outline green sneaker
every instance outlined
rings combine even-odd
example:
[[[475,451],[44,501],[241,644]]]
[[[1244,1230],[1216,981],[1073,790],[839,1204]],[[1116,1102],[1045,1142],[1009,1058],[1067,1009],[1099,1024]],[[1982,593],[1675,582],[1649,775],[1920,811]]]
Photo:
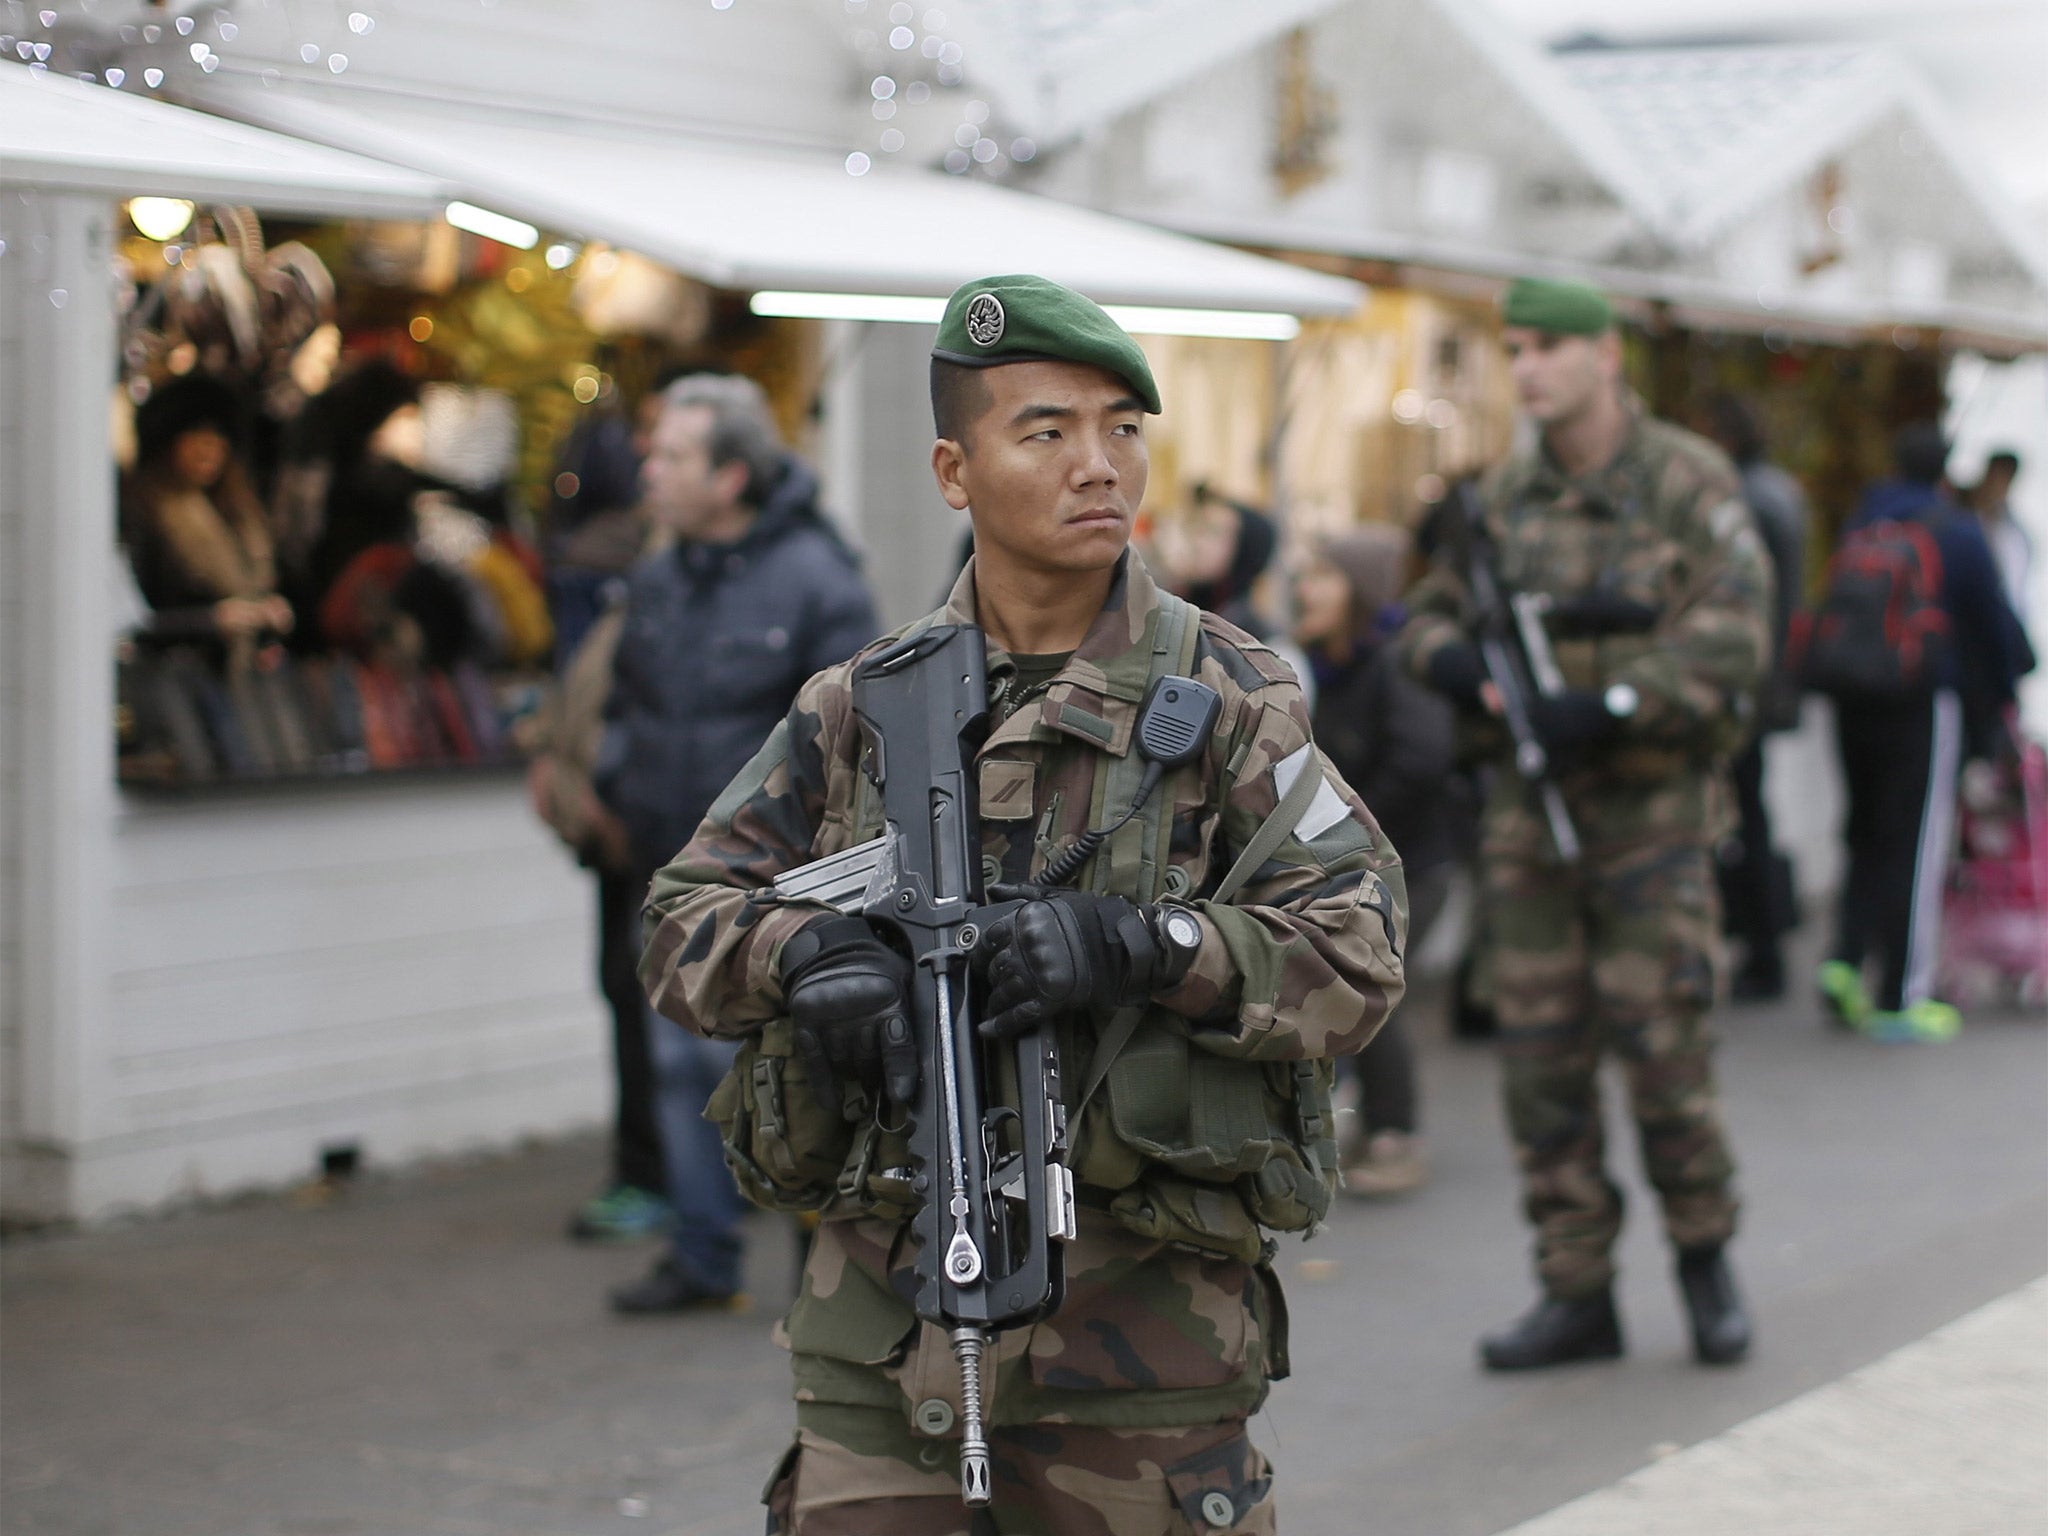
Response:
[[[1829,960],[1820,965],[1817,975],[1817,984],[1823,1000],[1839,1024],[1850,1029],[1862,1030],[1874,1010],[1864,986],[1860,968],[1845,961]]]
[[[573,1240],[589,1242],[626,1242],[662,1236],[670,1229],[675,1216],[666,1199],[649,1191],[623,1184],[595,1197],[573,1214],[568,1226],[569,1235]]]
[[[1941,1043],[1954,1039],[1959,1033],[1962,1021],[1959,1011],[1951,1005],[1932,998],[1921,1000],[1898,1012],[1874,1012],[1859,1028],[1868,1038],[1889,1043]]]

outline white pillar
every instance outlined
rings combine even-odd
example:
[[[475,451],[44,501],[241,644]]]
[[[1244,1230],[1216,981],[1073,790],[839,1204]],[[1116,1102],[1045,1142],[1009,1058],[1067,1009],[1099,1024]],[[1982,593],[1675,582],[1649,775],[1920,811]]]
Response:
[[[0,195],[0,507],[0,934],[0,1070],[4,1072],[0,1205],[11,1215],[63,1215],[70,1205],[69,1172],[77,1151],[102,1132],[110,1082],[107,895],[115,813],[109,576],[115,541],[115,489],[108,428],[116,349],[112,260],[115,207],[103,198],[9,186]]]
[[[868,322],[839,320],[823,322],[824,339],[823,354],[827,375],[822,382],[823,419],[820,425],[818,469],[825,508],[853,543],[863,544],[863,489],[861,481],[864,420],[860,382],[860,354]]]
[[[929,399],[929,355],[937,334],[935,325],[871,324],[855,371],[861,396],[861,532],[868,576],[884,626],[894,627],[928,612],[943,599],[957,570],[954,560],[967,525],[967,516],[948,507],[938,492],[929,464],[933,435]]]

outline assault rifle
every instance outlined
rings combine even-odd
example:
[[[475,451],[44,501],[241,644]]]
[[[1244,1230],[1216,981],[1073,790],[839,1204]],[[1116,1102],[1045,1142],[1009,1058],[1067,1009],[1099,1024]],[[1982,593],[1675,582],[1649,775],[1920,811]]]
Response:
[[[1487,675],[1499,698],[1500,714],[1512,740],[1514,767],[1521,778],[1536,790],[1560,860],[1575,865],[1581,857],[1580,839],[1554,777],[1550,755],[1536,732],[1530,713],[1530,702],[1540,692],[1554,695],[1564,688],[1542,621],[1544,600],[1522,593],[1511,602],[1504,597],[1495,574],[1492,542],[1477,498],[1467,484],[1455,490],[1464,514],[1466,581],[1476,610],[1478,647]]]
[[[991,1498],[991,1464],[984,1432],[983,1369],[994,1332],[1032,1323],[1056,1309],[1064,1292],[1061,1244],[1077,1235],[1073,1179],[1065,1163],[1068,1126],[1052,1023],[1003,1043],[985,1042],[976,1026],[969,962],[983,924],[1000,914],[985,907],[974,757],[988,724],[984,637],[974,626],[926,628],[866,660],[854,674],[853,695],[886,825],[883,836],[782,876],[777,892],[860,911],[913,960],[912,1017],[919,1055],[918,1081],[906,1105],[912,1185],[921,1202],[913,1219],[917,1316],[946,1330],[961,1374],[962,1499],[977,1508]]]
[[[1067,1164],[1067,1115],[1054,1022],[1001,1042],[980,1035],[970,959],[983,930],[1022,903],[985,904],[974,758],[989,726],[983,633],[970,625],[929,627],[868,658],[855,670],[851,698],[867,744],[867,771],[880,792],[884,835],[783,874],[774,884],[779,897],[823,902],[863,916],[913,961],[911,1018],[918,1056],[917,1083],[888,1085],[906,1114],[912,1189],[921,1203],[912,1219],[916,1314],[947,1331],[961,1375],[962,1499],[975,1508],[991,1501],[991,1464],[984,1431],[983,1368],[994,1332],[1036,1322],[1056,1310],[1063,1296],[1062,1244],[1078,1235],[1074,1182]],[[1213,690],[1187,677],[1158,678],[1140,709],[1134,740],[1147,765],[1133,803],[1118,821],[1087,833],[1040,874],[1041,885],[1072,881],[1114,830],[1134,818],[1166,774],[1200,755],[1221,705]]]

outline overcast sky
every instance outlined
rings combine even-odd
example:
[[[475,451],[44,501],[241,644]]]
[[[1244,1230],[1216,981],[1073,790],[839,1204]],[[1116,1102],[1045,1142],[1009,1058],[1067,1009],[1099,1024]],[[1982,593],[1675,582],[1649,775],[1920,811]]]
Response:
[[[1706,38],[1790,42],[1883,41],[1896,46],[1916,63],[1984,149],[1988,166],[2030,215],[2030,223],[2048,241],[2048,0],[1488,0],[1496,11],[1540,41],[1555,42],[1589,31],[1631,44]]]

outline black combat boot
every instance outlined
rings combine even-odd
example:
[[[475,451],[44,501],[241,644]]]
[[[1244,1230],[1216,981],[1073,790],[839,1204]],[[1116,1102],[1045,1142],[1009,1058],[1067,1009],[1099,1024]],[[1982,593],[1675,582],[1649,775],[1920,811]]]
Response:
[[[1567,1299],[1546,1296],[1519,1320],[1481,1339],[1481,1359],[1488,1369],[1498,1371],[1535,1369],[1574,1361],[1618,1358],[1623,1352],[1622,1333],[1610,1290],[1603,1290],[1591,1296]]]
[[[1695,1359],[1704,1364],[1732,1364],[1746,1357],[1751,1341],[1751,1327],[1721,1246],[1680,1251],[1676,1276],[1690,1320]]]

